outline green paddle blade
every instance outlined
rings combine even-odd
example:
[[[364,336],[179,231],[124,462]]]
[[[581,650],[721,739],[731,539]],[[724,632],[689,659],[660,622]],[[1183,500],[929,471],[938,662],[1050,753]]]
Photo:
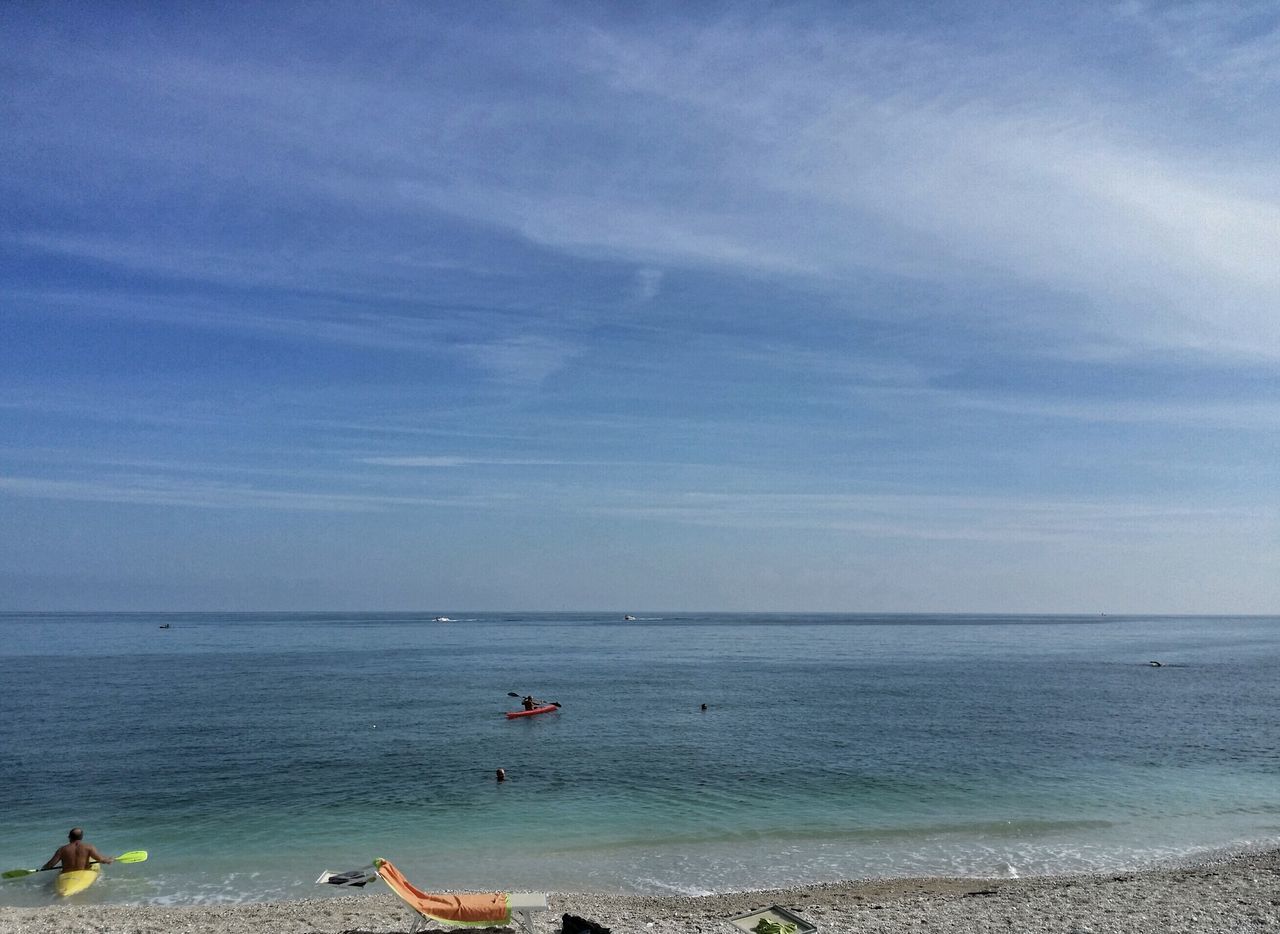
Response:
[[[115,862],[124,863],[139,863],[147,860],[148,856],[148,852],[144,850],[135,850],[126,852],[115,858]]]
[[[0,874],[0,878],[6,879],[12,879],[21,877],[38,872],[40,870],[34,869],[27,869],[14,869],[6,871]]]

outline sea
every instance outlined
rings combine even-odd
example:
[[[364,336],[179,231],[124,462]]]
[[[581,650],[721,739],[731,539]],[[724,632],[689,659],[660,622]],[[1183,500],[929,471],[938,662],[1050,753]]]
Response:
[[[41,866],[76,824],[103,853],[147,849],[146,863],[113,866],[77,900],[92,903],[225,903],[350,894],[352,890],[314,884],[321,871],[355,869],[385,856],[422,889],[696,894],[858,878],[937,876],[1007,877],[1083,871],[1127,871],[1280,842],[1280,617],[717,614],[638,612],[480,613],[434,610],[428,613],[0,613],[0,870]],[[53,901],[48,872],[0,883],[0,905],[38,905]],[[513,693],[560,703],[558,713],[507,720]]]

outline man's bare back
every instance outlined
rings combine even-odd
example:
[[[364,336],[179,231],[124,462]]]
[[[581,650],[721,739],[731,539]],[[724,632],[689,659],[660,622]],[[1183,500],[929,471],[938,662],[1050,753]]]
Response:
[[[82,840],[82,831],[75,827],[69,835],[70,842],[60,847],[42,869],[51,869],[61,863],[61,873],[87,869],[92,861],[109,864],[114,861],[112,857],[102,856],[93,845]]]

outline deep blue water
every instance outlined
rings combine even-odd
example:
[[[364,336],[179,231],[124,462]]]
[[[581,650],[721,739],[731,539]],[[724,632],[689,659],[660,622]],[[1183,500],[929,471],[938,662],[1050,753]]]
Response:
[[[696,892],[879,875],[997,875],[1130,868],[1219,847],[1280,842],[1280,618],[1192,618],[728,615],[590,614],[457,614],[454,623],[433,623],[431,614],[0,614],[0,776],[5,790],[0,869],[41,864],[77,822],[104,851],[150,850],[146,865],[113,867],[84,898],[105,901],[261,900],[326,893],[310,884],[321,869],[349,869],[386,855],[424,887]],[[559,714],[508,722],[509,690],[562,702]],[[49,900],[45,876],[0,884],[0,904],[29,904]]]

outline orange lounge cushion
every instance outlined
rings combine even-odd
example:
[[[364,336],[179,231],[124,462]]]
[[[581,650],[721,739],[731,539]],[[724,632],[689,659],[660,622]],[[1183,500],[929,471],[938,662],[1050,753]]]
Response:
[[[510,923],[511,917],[506,893],[470,893],[460,894],[426,893],[414,887],[390,862],[379,858],[374,862],[379,876],[408,904],[423,915],[438,920],[456,923]]]

